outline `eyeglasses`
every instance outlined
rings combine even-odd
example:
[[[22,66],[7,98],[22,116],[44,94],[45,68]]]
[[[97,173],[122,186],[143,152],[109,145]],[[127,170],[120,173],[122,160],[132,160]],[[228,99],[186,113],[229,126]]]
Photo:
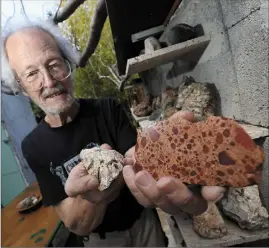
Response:
[[[44,74],[40,71],[43,69],[38,69],[25,74],[24,74],[19,78],[22,79],[17,82],[21,82],[22,86],[29,91],[36,91],[40,90],[43,86],[44,82]],[[71,75],[72,69],[70,63],[66,60],[61,60],[63,61],[58,61],[50,65],[46,68],[52,78],[58,81],[62,81],[66,79]]]

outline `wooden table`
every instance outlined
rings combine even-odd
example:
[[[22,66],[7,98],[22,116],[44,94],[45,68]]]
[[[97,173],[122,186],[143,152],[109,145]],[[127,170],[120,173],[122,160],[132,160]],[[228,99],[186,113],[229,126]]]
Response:
[[[2,233],[1,241],[2,247],[16,246],[17,247],[27,247],[25,246],[37,247],[48,246],[48,245],[53,237],[61,222],[53,207],[44,207],[43,205],[34,211],[27,213],[19,213],[16,208],[17,203],[18,203],[26,197],[30,195],[35,194],[36,196],[41,195],[40,192],[39,187],[37,183],[33,183],[17,196],[12,202],[2,209],[1,223],[2,225],[1,235]]]

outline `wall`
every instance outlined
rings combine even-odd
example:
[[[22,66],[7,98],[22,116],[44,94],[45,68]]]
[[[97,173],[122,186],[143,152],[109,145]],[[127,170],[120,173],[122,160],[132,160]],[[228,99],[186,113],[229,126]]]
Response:
[[[26,188],[26,183],[19,167],[19,165],[17,159],[14,154],[10,145],[9,138],[9,137],[6,132],[6,131],[3,127],[3,125],[1,125],[1,203],[4,207],[15,197]]]
[[[268,97],[269,93],[268,74],[268,0],[184,0],[181,4],[171,20],[166,30],[160,39],[161,41],[165,41],[167,37],[167,33],[173,27],[180,23],[184,23],[194,26],[198,24],[202,24],[206,36],[210,37],[211,41],[194,70],[185,74],[191,76],[197,81],[214,83],[220,94],[221,108],[221,114],[257,126],[269,127],[269,104]],[[263,144],[267,159],[264,165],[263,181],[261,189],[268,209],[268,148],[268,137]],[[180,81],[180,75],[176,79]]]
[[[268,23],[268,1],[246,0],[235,1],[231,0],[192,0],[190,1],[183,1],[179,8],[175,14],[166,31],[180,23],[185,23],[193,26],[198,24],[202,24],[206,35],[211,38],[211,42],[203,55],[195,69],[187,74],[194,77],[196,81],[206,82],[211,82],[215,84],[220,94],[222,115],[234,118],[255,125],[269,127],[268,110]],[[165,32],[161,39],[165,39]]]
[[[23,139],[37,124],[30,105],[28,98],[22,95],[16,96],[9,96],[1,93],[1,116],[2,124],[10,137],[10,145],[14,154],[18,160],[19,169],[21,170],[26,185],[30,184],[36,180],[34,174],[30,169],[27,162],[24,158],[22,154],[21,147],[21,142]],[[1,151],[3,155],[3,150],[1,150]]]

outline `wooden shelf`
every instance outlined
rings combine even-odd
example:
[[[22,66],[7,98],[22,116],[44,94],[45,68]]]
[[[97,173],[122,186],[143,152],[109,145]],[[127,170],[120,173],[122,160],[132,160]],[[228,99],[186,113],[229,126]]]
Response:
[[[267,128],[256,126],[248,124],[240,124],[240,125],[249,135],[252,139],[256,139],[264,137],[268,137],[269,135],[269,129]],[[142,128],[144,128],[149,125],[153,123],[154,121],[149,120],[149,116],[139,117],[135,116],[132,110],[132,113],[134,117],[141,127]]]
[[[255,126],[247,124],[240,124],[243,128],[250,136],[253,139],[262,138],[260,137],[265,137],[269,136],[269,129],[267,128]]]
[[[268,229],[261,230],[257,231],[250,231],[241,229],[235,222],[231,221],[224,217],[225,225],[228,231],[227,235],[221,238],[217,239],[210,239],[204,238],[200,236],[193,230],[192,225],[192,219],[190,219],[186,213],[182,212],[182,213],[174,217],[178,226],[180,234],[185,242],[187,247],[226,247],[246,243],[265,239],[269,239],[269,234]]]
[[[179,60],[185,61],[186,62],[190,62],[197,63],[203,53],[207,47],[210,41],[208,37],[203,36],[173,45],[145,54],[132,58],[128,59],[126,69],[125,76],[130,75],[151,69],[151,68]],[[195,54],[200,56],[186,56],[190,54],[190,53]],[[195,58],[196,61],[191,61]]]

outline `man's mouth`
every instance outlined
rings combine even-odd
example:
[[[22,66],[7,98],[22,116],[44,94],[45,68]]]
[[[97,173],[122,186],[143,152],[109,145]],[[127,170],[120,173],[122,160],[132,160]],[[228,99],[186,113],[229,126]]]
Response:
[[[61,91],[54,93],[46,97],[47,98],[53,98],[57,96],[59,96],[63,94],[67,94],[65,93],[67,92]]]

